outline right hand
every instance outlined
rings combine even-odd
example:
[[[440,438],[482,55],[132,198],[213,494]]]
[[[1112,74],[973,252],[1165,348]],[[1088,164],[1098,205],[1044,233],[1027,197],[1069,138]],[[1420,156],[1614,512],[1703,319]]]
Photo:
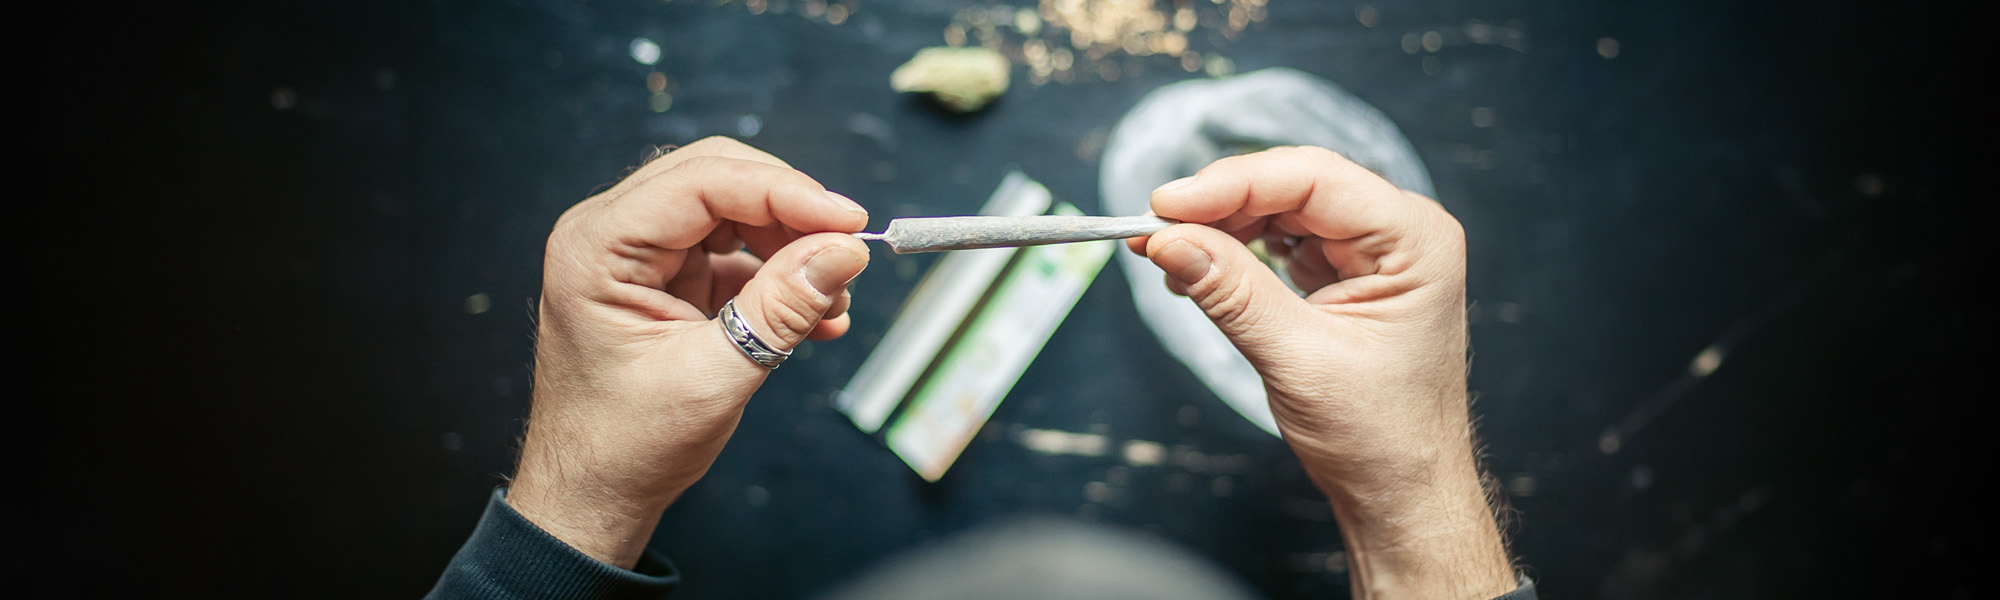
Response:
[[[1513,590],[1516,583],[1481,485],[1471,440],[1466,385],[1465,241],[1462,227],[1438,203],[1400,188],[1326,149],[1292,147],[1221,159],[1191,177],[1162,185],[1151,197],[1154,214],[1184,222],[1129,244],[1165,270],[1169,289],[1193,299],[1262,375],[1276,425],[1335,508],[1353,567],[1356,597],[1489,598]],[[1308,295],[1302,299],[1244,245],[1262,236],[1273,253],[1288,256],[1290,276]]]

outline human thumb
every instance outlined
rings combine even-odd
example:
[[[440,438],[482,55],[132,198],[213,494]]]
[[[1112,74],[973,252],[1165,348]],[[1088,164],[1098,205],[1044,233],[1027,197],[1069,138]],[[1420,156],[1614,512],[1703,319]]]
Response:
[[[737,313],[759,341],[781,352],[789,352],[810,334],[841,296],[847,284],[868,265],[867,246],[848,234],[824,233],[802,237],[774,253],[743,288],[734,301]],[[716,343],[746,365],[762,368],[737,349],[727,336],[719,336]]]
[[[1242,243],[1221,231],[1203,225],[1179,224],[1151,236],[1146,245],[1146,255],[1166,273],[1168,278],[1211,318],[1222,332],[1255,364],[1267,364],[1263,360],[1292,333],[1291,328],[1299,322],[1292,314],[1306,308],[1304,301]]]

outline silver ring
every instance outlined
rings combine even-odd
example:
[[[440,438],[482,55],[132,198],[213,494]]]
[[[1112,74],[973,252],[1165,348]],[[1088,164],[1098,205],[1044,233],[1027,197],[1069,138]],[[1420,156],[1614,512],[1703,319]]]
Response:
[[[731,342],[747,357],[759,364],[774,370],[789,357],[791,352],[777,349],[761,340],[740,315],[731,299],[721,308],[720,315],[724,332]]]

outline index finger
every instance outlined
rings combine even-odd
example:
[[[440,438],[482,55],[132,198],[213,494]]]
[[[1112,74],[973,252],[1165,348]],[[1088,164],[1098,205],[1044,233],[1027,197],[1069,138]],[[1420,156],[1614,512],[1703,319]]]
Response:
[[[735,139],[720,135],[707,137],[671,150],[666,151],[641,165],[623,180],[609,189],[609,193],[622,193],[692,158],[703,156],[710,156],[739,159],[786,168],[792,168],[788,163],[770,154]]]
[[[1409,225],[1412,198],[1376,174],[1331,151],[1314,147],[1284,147],[1219,160],[1190,177],[1168,183],[1152,193],[1152,211],[1162,217],[1195,223],[1214,223],[1240,214],[1252,218],[1296,211],[1298,222],[1313,235],[1332,240],[1346,240],[1401,230]]]
[[[776,222],[802,233],[859,231],[867,225],[867,212],[848,198],[829,192],[812,178],[795,170],[758,161],[712,156],[693,156],[639,183],[626,193],[610,198],[601,211],[615,242],[632,246],[649,246],[676,250],[690,248],[702,242],[723,219],[759,228]]]

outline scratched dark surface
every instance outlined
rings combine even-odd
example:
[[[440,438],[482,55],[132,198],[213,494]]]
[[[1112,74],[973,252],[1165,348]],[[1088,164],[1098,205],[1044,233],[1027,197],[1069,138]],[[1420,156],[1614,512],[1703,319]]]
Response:
[[[16,81],[48,116],[31,124],[29,176],[50,178],[53,193],[21,199],[30,308],[9,329],[29,352],[19,459],[34,480],[21,511],[37,560],[9,568],[19,585],[218,596],[416,597],[435,579],[510,466],[525,415],[542,242],[555,216],[661,146],[718,133],[742,137],[869,206],[875,218],[972,212],[1012,166],[1091,213],[1098,207],[1096,147],[1114,121],[1151,88],[1198,75],[1156,56],[1114,81],[1015,85],[989,112],[957,119],[888,89],[886,76],[973,2],[863,0],[844,23],[720,2],[551,2],[235,3],[112,9],[57,20],[78,25]],[[1965,15],[1883,6],[1745,6],[1735,2],[1431,1],[1380,7],[1373,28],[1360,22],[1357,3],[1271,0],[1269,16],[1233,39],[1196,41],[1244,70],[1285,65],[1329,78],[1382,109],[1411,139],[1470,238],[1476,407],[1491,466],[1519,510],[1513,548],[1549,598],[1988,597],[1994,585],[1973,569],[1992,557],[1975,512],[1988,335],[1983,194],[1973,195],[1969,173],[1992,157],[1975,133],[1993,103],[1975,97]],[[1162,350],[1134,314],[1118,267],[1108,268],[948,476],[929,485],[829,408],[827,395],[850,376],[932,256],[880,254],[855,286],[855,335],[805,350],[760,392],[713,471],[668,512],[653,541],[687,572],[679,598],[800,597],[827,589],[897,552],[1011,515],[1055,514],[1151,532],[1210,557],[1272,598],[1344,597],[1338,531],[1287,449],[1227,409]],[[1015,441],[1023,428],[1089,433],[1222,457],[1203,469],[1127,465],[1118,457],[1041,456]],[[1477,24],[1522,32],[1520,47],[1472,43],[1462,34]],[[645,79],[656,68],[669,78],[672,106],[655,113]],[[662,48],[655,68],[635,62],[629,45],[642,36]],[[1403,42],[1434,30],[1443,42],[1435,51]]]

